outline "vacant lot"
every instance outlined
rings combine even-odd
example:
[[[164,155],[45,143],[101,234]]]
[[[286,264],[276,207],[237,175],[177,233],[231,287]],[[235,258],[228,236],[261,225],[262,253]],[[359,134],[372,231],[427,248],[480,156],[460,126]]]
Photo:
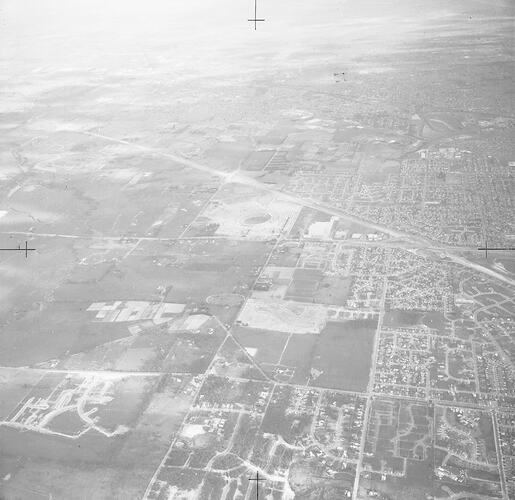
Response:
[[[344,322],[329,322],[322,331],[319,337],[313,360],[312,368],[321,374],[312,378],[311,385],[350,390],[361,391],[366,389],[368,382],[375,331],[377,324],[376,320],[355,320]]]

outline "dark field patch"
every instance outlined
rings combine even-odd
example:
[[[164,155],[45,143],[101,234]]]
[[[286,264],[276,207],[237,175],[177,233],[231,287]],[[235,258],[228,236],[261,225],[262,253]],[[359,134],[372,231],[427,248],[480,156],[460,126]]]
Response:
[[[85,310],[92,302],[63,302],[51,303],[46,309],[40,312],[32,311],[28,312],[22,317],[3,327],[0,333],[0,340],[2,344],[0,351],[0,364],[10,366],[30,365],[69,354],[86,351],[106,342],[127,336],[127,325],[122,323],[102,323],[93,321],[94,316]]]
[[[345,305],[347,300],[352,283],[352,279],[350,277],[344,278],[337,276],[324,276],[323,280],[319,285],[317,290],[314,295],[314,301],[317,303],[321,303],[331,305]]]
[[[312,366],[321,375],[311,379],[311,385],[349,390],[362,391],[366,389],[368,382],[375,331],[377,326],[377,320],[356,320],[344,322],[329,322],[322,331],[316,348]]]
[[[384,324],[386,327],[411,326],[418,324],[423,315],[423,311],[418,311],[390,310],[385,313],[384,318]]]
[[[288,343],[282,359],[281,364],[286,366],[295,367],[295,373],[290,383],[304,384],[309,378],[311,364],[317,341],[318,341],[319,335],[307,335],[293,335]]]
[[[257,363],[263,363],[278,364],[281,353],[288,338],[288,334],[280,332],[273,332],[237,326],[233,328],[233,334],[240,344],[246,348],[255,348],[257,350],[253,358]]]
[[[445,319],[442,313],[438,312],[430,312],[418,310],[412,310],[408,311],[402,310],[391,310],[386,312],[384,318],[384,325],[387,327],[408,327],[423,324],[429,327],[440,331],[445,328]]]
[[[284,298],[288,300],[296,300],[302,302],[313,302],[313,298],[312,298],[316,291],[318,286],[318,282],[314,281],[302,280],[294,280],[289,287],[286,293]]]

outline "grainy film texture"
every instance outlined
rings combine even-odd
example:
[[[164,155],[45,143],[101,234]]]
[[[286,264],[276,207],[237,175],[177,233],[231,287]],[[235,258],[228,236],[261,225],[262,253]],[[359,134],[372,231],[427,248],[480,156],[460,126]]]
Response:
[[[515,500],[515,2],[507,0],[0,0],[0,500]]]

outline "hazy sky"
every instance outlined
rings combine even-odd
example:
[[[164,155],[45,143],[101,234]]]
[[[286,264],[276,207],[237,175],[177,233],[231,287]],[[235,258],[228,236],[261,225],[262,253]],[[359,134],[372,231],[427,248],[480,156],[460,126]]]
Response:
[[[400,42],[412,29],[417,29],[433,19],[468,18],[469,14],[475,16],[482,11],[486,15],[506,15],[511,12],[507,5],[515,6],[515,1],[505,0],[258,0],[258,15],[266,18],[255,33],[247,19],[253,15],[253,0],[0,0],[0,56],[3,62],[23,67],[54,66],[122,66],[135,54],[147,53],[151,58],[161,51],[173,53],[178,60],[198,57],[199,64],[213,61],[213,57],[227,58],[227,52],[242,51],[241,58],[262,51],[284,52],[316,50],[323,43],[351,45],[353,40],[369,41],[379,49],[385,44]]]

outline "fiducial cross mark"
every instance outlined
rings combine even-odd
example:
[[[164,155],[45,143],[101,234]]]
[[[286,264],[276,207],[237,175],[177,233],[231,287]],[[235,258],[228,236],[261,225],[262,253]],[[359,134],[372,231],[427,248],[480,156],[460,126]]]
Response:
[[[485,251],[485,259],[488,259],[488,251],[515,251],[515,247],[488,247],[488,242],[486,241],[484,247],[479,247],[478,250],[481,251]]]
[[[0,251],[18,251],[25,252],[25,257],[28,258],[28,252],[34,251],[37,249],[33,248],[29,248],[28,246],[28,242],[26,240],[25,245],[25,247],[21,247],[19,244],[18,247],[10,248],[0,248]]]
[[[257,30],[257,22],[262,22],[266,20],[263,18],[257,18],[257,0],[254,0],[254,18],[252,19],[248,19],[249,22],[254,22],[254,29]]]
[[[256,471],[256,476],[248,479],[250,480],[248,481],[255,481],[256,483],[256,500],[259,500],[259,482],[262,481],[266,481],[266,479],[262,478],[260,478],[259,473],[260,472]]]

